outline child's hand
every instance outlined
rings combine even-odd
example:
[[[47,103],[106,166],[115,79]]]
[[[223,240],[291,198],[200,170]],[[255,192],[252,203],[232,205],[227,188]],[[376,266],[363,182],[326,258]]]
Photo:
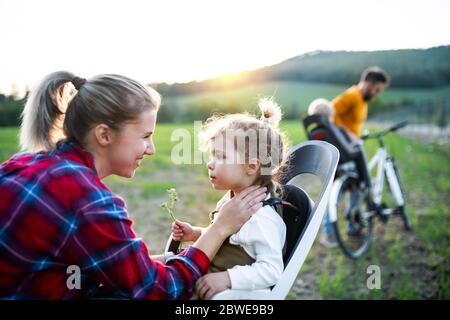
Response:
[[[172,239],[176,241],[180,241],[182,240],[186,242],[192,241],[196,241],[199,236],[197,228],[192,227],[192,225],[186,222],[182,222],[178,220],[174,220],[176,221],[172,223],[172,227],[171,227],[173,235],[172,234]]]
[[[227,271],[223,271],[225,272],[210,273],[203,276],[196,282],[196,294],[200,299],[207,300],[217,293],[221,292],[231,287],[231,281]]]

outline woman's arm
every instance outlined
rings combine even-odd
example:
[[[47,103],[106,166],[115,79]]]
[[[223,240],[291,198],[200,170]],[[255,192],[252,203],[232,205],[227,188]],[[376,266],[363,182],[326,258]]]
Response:
[[[95,183],[95,177],[91,179],[77,179],[79,184],[85,182],[84,189],[89,193],[97,196],[88,202],[84,199],[75,207],[79,208],[76,229],[73,231],[59,254],[67,259],[68,264],[75,264],[79,266],[83,275],[102,284],[108,289],[119,291],[122,295],[137,299],[171,299],[188,298],[192,295],[196,281],[202,274],[206,273],[209,262],[225,238],[241,226],[261,204],[260,190],[251,189],[243,196],[230,203],[219,216],[221,222],[209,229],[199,238],[194,246],[189,247],[176,256],[169,258],[166,264],[151,258],[144,242],[136,236],[131,227],[132,222],[129,218],[123,200],[115,196],[101,185]]]
[[[132,223],[120,198],[114,197],[105,197],[95,205],[89,206],[81,212],[77,225],[77,229],[68,240],[60,256],[66,257],[68,264],[75,264],[79,266],[83,275],[102,284],[107,289],[133,299],[187,299],[192,295],[196,280],[207,271],[209,259],[202,251],[192,247],[186,249],[178,255],[168,259],[166,263],[161,262],[162,259],[154,259],[150,256],[146,245],[141,239],[137,238],[131,227]]]
[[[166,253],[165,253],[157,255],[152,255],[150,256],[152,260],[153,259],[164,263],[166,263],[167,259],[175,255],[174,254],[173,252],[168,252]]]

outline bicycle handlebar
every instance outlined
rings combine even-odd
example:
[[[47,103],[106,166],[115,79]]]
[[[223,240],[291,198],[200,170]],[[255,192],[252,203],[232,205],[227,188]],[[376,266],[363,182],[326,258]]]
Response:
[[[404,127],[408,124],[408,121],[402,121],[382,131],[371,134],[366,134],[362,136],[361,137],[362,140],[370,139],[379,138],[389,133],[390,132],[392,132]]]
[[[408,121],[403,121],[394,125],[390,128],[389,127],[388,131],[395,131],[406,126],[408,123]]]

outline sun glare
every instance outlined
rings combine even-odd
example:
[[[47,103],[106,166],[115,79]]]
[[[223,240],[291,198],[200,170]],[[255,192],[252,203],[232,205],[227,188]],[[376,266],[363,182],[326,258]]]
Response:
[[[450,43],[450,29],[448,15],[450,11],[450,1],[434,0],[426,1],[377,1],[343,0],[338,2],[325,0],[309,1],[256,1],[248,0],[208,1],[204,0],[184,1],[162,1],[80,0],[75,3],[67,1],[56,2],[49,0],[34,1],[28,0],[0,0],[2,42],[6,47],[2,51],[0,61],[0,92],[35,84],[44,75],[57,70],[68,70],[86,78],[101,73],[121,73],[145,82],[185,82],[210,78],[271,65],[307,52],[317,50],[375,50],[407,48],[425,48]],[[224,85],[243,74],[236,74],[224,79]],[[406,3],[408,8],[408,14],[404,15]]]

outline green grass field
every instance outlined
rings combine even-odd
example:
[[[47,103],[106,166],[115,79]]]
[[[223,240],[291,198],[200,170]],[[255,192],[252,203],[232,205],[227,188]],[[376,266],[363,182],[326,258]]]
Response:
[[[203,102],[211,103],[218,106],[225,105],[237,105],[246,106],[251,109],[256,103],[257,99],[261,97],[274,96],[275,100],[283,107],[290,108],[294,107],[299,110],[306,110],[310,102],[319,97],[332,99],[348,87],[344,86],[316,83],[294,82],[271,82],[262,84],[248,86],[238,89],[205,93],[186,96],[174,97],[164,97],[163,104],[184,106],[191,105],[196,105]],[[389,88],[377,99],[381,103],[400,103],[403,101],[433,101],[445,99],[450,101],[450,87],[444,87],[435,89],[393,89]]]
[[[449,208],[450,181],[450,145],[424,144],[396,134],[387,137],[386,142],[392,155],[396,158],[406,192],[406,204],[414,225],[414,232],[410,234],[403,231],[400,221],[392,219],[385,225],[379,223],[375,231],[375,241],[367,255],[355,262],[348,260],[339,249],[325,249],[316,241],[288,298],[295,299],[418,299],[426,298],[450,299],[450,215]],[[144,238],[152,254],[160,253],[170,232],[170,218],[158,205],[167,200],[165,189],[176,186],[180,199],[174,211],[178,218],[195,224],[206,225],[208,221],[207,215],[222,193],[211,189],[204,164],[188,165],[174,165],[171,160],[171,151],[176,143],[169,140],[174,129],[183,128],[193,132],[192,124],[159,124],[155,133],[156,155],[145,159],[133,179],[110,177],[104,181],[112,190],[125,198],[130,214],[135,222],[134,227],[138,235]],[[18,150],[17,128],[1,128],[0,133],[0,161],[4,161]],[[289,121],[281,125],[293,145],[305,140],[303,130],[297,121]],[[381,270],[381,290],[367,290],[367,266],[377,264]],[[367,143],[369,157],[376,148],[376,144]]]

